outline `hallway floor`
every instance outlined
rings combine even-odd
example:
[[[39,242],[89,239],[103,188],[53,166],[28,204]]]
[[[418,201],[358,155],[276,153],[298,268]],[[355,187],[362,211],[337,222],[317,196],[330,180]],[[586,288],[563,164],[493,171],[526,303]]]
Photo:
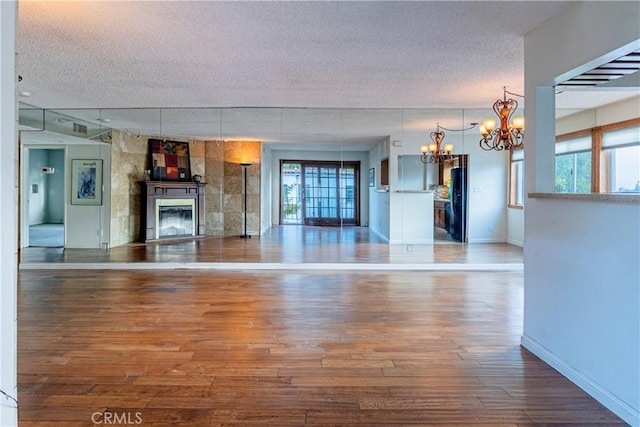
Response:
[[[29,247],[57,247],[62,248],[64,245],[64,225],[62,224],[43,223],[29,226]]]

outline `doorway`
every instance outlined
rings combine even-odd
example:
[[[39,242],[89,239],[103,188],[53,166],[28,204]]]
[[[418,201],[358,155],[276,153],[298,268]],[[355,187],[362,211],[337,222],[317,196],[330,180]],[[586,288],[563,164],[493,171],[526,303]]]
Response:
[[[27,167],[25,184],[27,188],[21,193],[26,195],[25,199],[26,205],[23,212],[25,246],[34,247],[64,247],[65,241],[64,219],[65,215],[65,148],[26,148],[25,153]]]
[[[281,161],[281,194],[280,198],[281,214],[281,224],[323,225],[327,226],[358,225],[360,208],[359,203],[359,190],[360,174],[359,162],[301,161]]]
[[[460,155],[439,164],[439,185],[434,186],[434,243],[467,243],[468,201],[468,155]]]

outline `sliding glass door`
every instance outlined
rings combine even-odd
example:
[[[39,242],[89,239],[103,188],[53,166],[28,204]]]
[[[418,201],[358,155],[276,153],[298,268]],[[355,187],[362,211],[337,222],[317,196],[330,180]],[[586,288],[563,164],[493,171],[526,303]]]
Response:
[[[358,225],[359,209],[358,191],[359,173],[359,163],[323,162],[301,162],[283,162],[281,169],[283,188],[281,200],[282,214],[282,223],[300,223],[308,225],[329,225],[333,226],[346,225]],[[301,188],[293,188],[290,183],[285,183],[285,176],[293,170],[297,170]],[[293,192],[300,197],[291,197]]]

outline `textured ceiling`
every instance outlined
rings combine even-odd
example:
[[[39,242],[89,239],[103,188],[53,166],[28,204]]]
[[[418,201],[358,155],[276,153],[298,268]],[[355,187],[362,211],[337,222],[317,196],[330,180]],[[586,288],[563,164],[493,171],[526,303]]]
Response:
[[[123,129],[166,132],[173,135],[247,137],[274,141],[335,141],[338,134],[358,141],[380,137],[383,132],[378,109],[486,109],[501,95],[502,85],[517,93],[523,93],[523,36],[568,5],[566,1],[507,1],[330,2],[96,1],[70,2],[20,0],[17,36],[19,90],[32,94],[22,102],[48,109],[73,108],[80,117],[95,121],[97,113],[80,109],[267,107],[226,111],[226,115],[242,116],[234,129],[226,119],[224,132],[221,128],[219,109],[166,114],[160,127],[157,111],[137,110],[100,112],[111,119],[110,126]],[[313,122],[322,124],[331,116],[340,115],[340,124],[314,130]],[[346,130],[345,114],[358,124]],[[265,128],[243,130],[262,122]],[[279,107],[297,107],[306,110],[283,110]],[[177,129],[187,121],[189,129]]]

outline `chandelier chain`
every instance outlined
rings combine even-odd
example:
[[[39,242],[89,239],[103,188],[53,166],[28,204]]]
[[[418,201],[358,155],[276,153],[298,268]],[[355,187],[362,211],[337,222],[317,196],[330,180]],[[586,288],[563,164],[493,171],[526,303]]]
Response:
[[[439,128],[443,130],[455,132],[461,132],[469,130],[475,128],[475,125],[476,127],[478,123],[471,123],[469,127],[464,128],[460,129],[452,129],[446,128],[442,126],[438,125]]]
[[[504,92],[510,95],[516,96],[519,97],[524,98],[524,95],[519,94],[511,92],[506,90],[506,89],[505,87]]]

